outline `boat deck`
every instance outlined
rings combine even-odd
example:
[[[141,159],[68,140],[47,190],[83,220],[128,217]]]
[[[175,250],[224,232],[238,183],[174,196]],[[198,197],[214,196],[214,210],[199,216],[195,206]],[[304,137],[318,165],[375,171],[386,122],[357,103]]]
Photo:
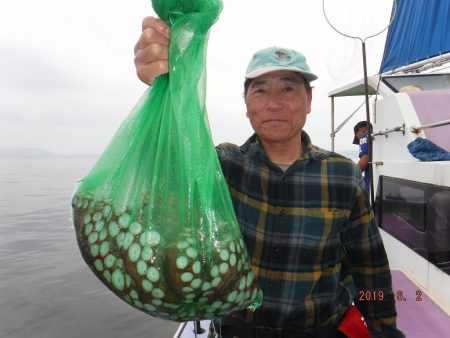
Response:
[[[416,284],[405,274],[400,270],[392,270],[393,289],[396,297],[396,306],[398,314],[398,320],[397,324],[400,330],[402,330],[408,338],[419,338],[428,337],[433,338],[450,337],[450,316],[435,302]],[[201,326],[206,332],[195,335],[193,322],[188,322],[182,333],[173,337],[176,338],[191,338],[195,337],[200,338],[207,338],[210,320],[201,321]]]
[[[396,297],[396,307],[398,314],[397,326],[404,332],[408,338],[418,338],[429,337],[433,338],[446,337],[450,337],[450,316],[438,305],[416,284],[405,274],[399,270],[392,270],[393,289]]]

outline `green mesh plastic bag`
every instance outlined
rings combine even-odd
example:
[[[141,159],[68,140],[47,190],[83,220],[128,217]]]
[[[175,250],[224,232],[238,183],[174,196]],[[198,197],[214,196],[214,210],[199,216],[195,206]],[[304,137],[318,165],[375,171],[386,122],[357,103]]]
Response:
[[[153,0],[153,6],[158,15],[171,27],[170,74],[159,76],[121,126],[101,157],[80,184],[73,197],[73,217],[77,239],[83,258],[99,279],[118,296],[133,306],[156,317],[179,321],[220,317],[248,307],[255,308],[261,304],[262,294],[257,285],[234,212],[231,200],[211,138],[205,107],[205,57],[209,28],[217,19],[222,7],[220,0]]]

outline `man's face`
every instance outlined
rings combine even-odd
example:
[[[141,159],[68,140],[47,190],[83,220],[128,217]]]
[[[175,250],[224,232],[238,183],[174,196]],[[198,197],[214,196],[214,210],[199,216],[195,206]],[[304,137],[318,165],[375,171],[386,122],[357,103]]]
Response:
[[[305,123],[307,114],[311,111],[311,102],[312,96],[311,89],[307,90],[302,77],[299,73],[281,70],[268,73],[256,78],[251,82],[246,95],[245,100],[247,108],[247,115],[253,128],[257,134],[263,141],[270,142],[289,142],[294,138],[298,139],[301,131]]]

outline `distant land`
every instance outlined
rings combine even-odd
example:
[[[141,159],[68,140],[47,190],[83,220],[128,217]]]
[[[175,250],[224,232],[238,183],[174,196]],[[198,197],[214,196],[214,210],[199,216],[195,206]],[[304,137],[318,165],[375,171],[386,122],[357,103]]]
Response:
[[[0,157],[4,158],[5,157],[59,157],[82,158],[98,158],[100,154],[60,154],[54,153],[46,149],[38,148],[24,147],[22,148],[0,148]],[[354,150],[336,150],[336,152],[344,156],[354,160],[358,158],[358,150],[356,149]]]
[[[97,154],[60,154],[54,153],[46,149],[39,148],[25,147],[20,148],[0,148],[0,157],[11,157],[9,158],[16,157],[60,157],[89,158],[96,158],[100,156]]]

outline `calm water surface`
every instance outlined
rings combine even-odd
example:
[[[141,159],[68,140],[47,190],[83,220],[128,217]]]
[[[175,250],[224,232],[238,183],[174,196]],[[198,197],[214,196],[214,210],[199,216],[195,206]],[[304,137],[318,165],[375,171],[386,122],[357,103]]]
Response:
[[[78,248],[72,223],[70,202],[77,180],[85,175],[96,161],[92,158],[78,158],[51,157],[47,158],[0,158],[0,337],[5,338],[64,338],[79,337],[158,338],[172,337],[179,323],[157,319],[135,309],[117,297],[98,280],[83,261]]]

